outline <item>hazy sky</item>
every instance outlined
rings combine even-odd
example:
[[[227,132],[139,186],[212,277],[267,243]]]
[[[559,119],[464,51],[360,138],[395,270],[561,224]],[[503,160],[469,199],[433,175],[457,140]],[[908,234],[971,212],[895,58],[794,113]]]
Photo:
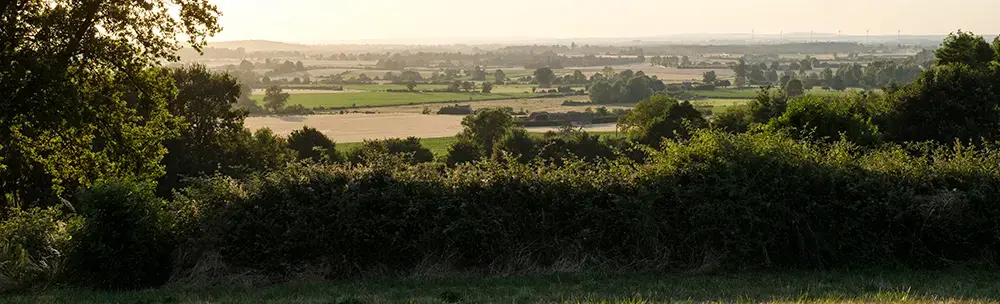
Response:
[[[321,43],[372,40],[417,43],[432,43],[477,40],[504,40],[546,38],[585,38],[634,37],[694,33],[749,33],[753,28],[758,33],[820,32],[864,35],[866,28],[873,34],[895,34],[898,29],[904,34],[944,34],[960,28],[982,34],[1000,34],[1000,22],[996,19],[1000,10],[1000,0],[707,0],[703,1],[677,0],[506,0],[484,1],[444,0],[214,0],[223,12],[222,23],[225,30],[213,40],[263,39],[290,42]]]

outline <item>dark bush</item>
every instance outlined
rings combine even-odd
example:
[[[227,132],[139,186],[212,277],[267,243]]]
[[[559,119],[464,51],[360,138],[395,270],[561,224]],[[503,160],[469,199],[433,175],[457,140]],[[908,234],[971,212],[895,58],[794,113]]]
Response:
[[[434,160],[434,155],[430,150],[422,146],[419,138],[414,137],[410,137],[405,139],[394,138],[382,140],[365,140],[360,147],[347,153],[347,160],[352,163],[357,164],[368,164],[374,159],[386,156],[399,157],[405,162],[411,164],[430,162]]]
[[[460,164],[474,161],[480,159],[482,155],[481,151],[482,147],[471,139],[464,137],[460,137],[459,140],[452,144],[449,149],[446,159],[446,163],[450,166],[454,166]]]
[[[171,217],[166,211],[164,202],[155,196],[150,185],[126,181],[103,182],[81,193],[78,200],[83,222],[81,227],[72,233],[73,248],[67,270],[74,281],[84,285],[107,289],[132,289],[158,286],[166,283],[171,274],[172,256],[177,243],[171,232]]]
[[[793,135],[800,137],[809,137],[829,141],[834,141],[843,138],[855,143],[869,145],[879,143],[881,134],[866,113],[853,112],[849,97],[833,97],[803,96],[794,99],[789,103],[783,115],[770,121],[769,127],[790,129]]]
[[[466,115],[473,114],[473,110],[471,106],[465,105],[457,105],[452,106],[445,106],[441,108],[437,111],[437,114],[458,115]]]
[[[310,160],[314,162],[338,162],[342,160],[341,155],[337,152],[335,143],[324,134],[313,128],[306,126],[303,129],[294,131],[290,134],[287,141],[289,148],[296,152],[299,160]]]
[[[1000,212],[991,199],[1000,193],[1000,154],[993,148],[947,147],[924,149],[929,158],[907,156],[908,147],[892,146],[866,151],[846,142],[825,143],[797,141],[776,133],[733,134],[700,130],[686,143],[668,141],[642,165],[626,160],[597,164],[566,160],[563,166],[484,162],[452,169],[400,168],[292,167],[257,181],[254,192],[227,205],[222,244],[223,258],[236,265],[278,271],[297,265],[327,265],[332,276],[343,276],[367,269],[392,269],[404,272],[431,257],[453,266],[498,271],[507,267],[544,267],[559,262],[575,261],[637,268],[690,269],[708,265],[739,268],[764,266],[806,268],[903,265],[913,267],[936,267],[965,262],[995,263],[1000,250],[994,239],[1000,228],[995,221]]]

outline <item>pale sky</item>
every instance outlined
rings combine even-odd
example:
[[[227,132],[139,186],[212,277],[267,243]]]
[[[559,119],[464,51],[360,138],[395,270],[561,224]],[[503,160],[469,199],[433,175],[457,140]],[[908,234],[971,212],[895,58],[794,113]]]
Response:
[[[766,33],[793,32],[842,33],[846,35],[864,35],[869,28],[872,35],[883,34],[895,35],[899,29],[904,34],[943,34],[961,29],[985,35],[1000,34],[1000,0],[697,0],[502,0],[484,1],[444,0],[214,0],[223,12],[222,23],[224,30],[213,41],[253,39],[306,43],[326,43],[368,40],[438,43],[444,41],[537,39],[542,38],[609,38],[701,33]]]

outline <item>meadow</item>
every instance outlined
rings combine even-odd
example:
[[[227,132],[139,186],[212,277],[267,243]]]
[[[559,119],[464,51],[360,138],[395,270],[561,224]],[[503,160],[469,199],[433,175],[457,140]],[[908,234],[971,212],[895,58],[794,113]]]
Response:
[[[1000,282],[996,273],[981,270],[966,269],[962,270],[924,271],[786,272],[782,273],[750,272],[735,274],[677,274],[643,273],[635,274],[567,273],[529,276],[481,277],[472,275],[456,276],[446,278],[417,276],[405,279],[376,279],[341,283],[323,282],[295,282],[265,286],[233,285],[211,287],[191,286],[177,286],[148,291],[108,292],[77,290],[55,290],[37,294],[5,297],[4,302],[13,304],[30,303],[221,303],[345,303],[385,304],[392,303],[478,303],[482,304],[533,303],[606,304],[702,303],[994,303],[1000,296],[996,287]]]

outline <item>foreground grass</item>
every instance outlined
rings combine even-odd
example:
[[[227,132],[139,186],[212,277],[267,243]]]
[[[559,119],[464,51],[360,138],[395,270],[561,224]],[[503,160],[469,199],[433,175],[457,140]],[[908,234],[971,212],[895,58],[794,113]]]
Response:
[[[708,302],[739,303],[995,303],[1000,299],[1000,273],[967,269],[943,271],[897,271],[766,273],[720,274],[710,275],[660,274],[655,273],[626,275],[602,274],[568,274],[498,278],[458,277],[439,279],[414,279],[295,283],[266,286],[235,286],[204,288],[169,287],[162,289],[133,292],[103,292],[76,290],[58,290],[35,294],[1,298],[6,303],[624,303],[703,303]]]
[[[382,106],[418,104],[428,103],[455,102],[499,99],[522,98],[536,96],[530,93],[492,93],[488,94],[478,93],[452,93],[448,92],[436,93],[411,93],[371,92],[349,93],[343,93],[294,94],[289,97],[287,105],[302,105],[308,108],[318,107],[339,108]],[[264,95],[253,95],[251,98],[261,104]]]

